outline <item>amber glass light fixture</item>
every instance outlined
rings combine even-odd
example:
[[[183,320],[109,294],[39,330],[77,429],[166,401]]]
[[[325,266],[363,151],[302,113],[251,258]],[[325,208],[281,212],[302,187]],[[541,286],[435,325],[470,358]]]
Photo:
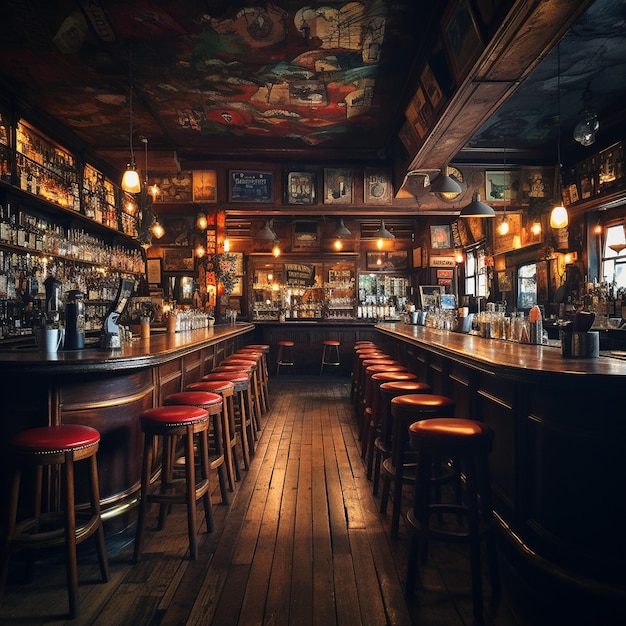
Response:
[[[207,215],[203,212],[199,212],[196,219],[196,226],[199,230],[203,231],[207,229],[208,225]]]
[[[165,233],[165,230],[161,223],[157,220],[159,219],[155,217],[155,219],[150,229],[153,236],[157,239],[158,239],[162,238]]]

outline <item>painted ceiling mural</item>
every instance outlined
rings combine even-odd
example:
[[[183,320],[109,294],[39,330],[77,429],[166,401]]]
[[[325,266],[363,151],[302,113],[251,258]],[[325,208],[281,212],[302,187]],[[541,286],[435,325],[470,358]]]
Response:
[[[302,3],[286,2],[205,2],[88,0],[47,2],[35,0],[15,0],[8,10],[11,36],[0,45],[3,62],[2,72],[24,88],[23,95],[41,109],[50,111],[92,145],[122,149],[128,145],[129,92],[132,83],[134,145],[140,146],[139,136],[149,137],[151,145],[207,147],[207,139],[259,141],[270,137],[306,147],[336,140],[351,132],[363,145],[382,138],[367,134],[382,131],[391,136],[393,129],[389,113],[389,98],[400,108],[393,81],[405,81],[410,54],[402,68],[396,46],[406,50],[416,44],[406,32],[402,35],[399,27],[413,10],[413,1],[388,3],[382,0],[355,2]],[[384,57],[385,40],[394,39],[393,61]]]

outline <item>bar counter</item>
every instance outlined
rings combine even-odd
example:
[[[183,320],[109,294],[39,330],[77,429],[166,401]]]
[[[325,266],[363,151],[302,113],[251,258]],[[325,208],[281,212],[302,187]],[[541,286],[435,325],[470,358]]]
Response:
[[[624,495],[624,456],[626,452],[626,421],[623,410],[626,386],[626,361],[604,356],[590,359],[562,357],[560,347],[512,343],[406,324],[377,324],[378,339],[436,392],[456,399],[458,416],[482,420],[496,431],[490,460],[496,515],[502,529],[503,547],[535,584],[549,581],[570,589],[626,601],[626,577],[623,566],[626,555],[626,499]]]
[[[0,351],[0,389],[3,407],[0,419],[1,489],[0,509],[4,509],[8,498],[8,460],[6,452],[7,443],[16,432],[36,426],[75,423],[90,425],[101,432],[101,441],[98,456],[103,516],[108,522],[106,529],[108,533],[117,532],[127,526],[126,514],[135,502],[139,490],[143,441],[138,416],[143,410],[160,405],[164,396],[184,389],[187,384],[198,380],[224,358],[243,344],[251,341],[254,326],[248,322],[171,334],[154,331],[149,339],[134,339],[131,345],[115,350],[106,350],[96,347],[50,354],[38,353],[35,348],[13,346]],[[49,506],[54,506],[59,495],[51,479],[49,493]],[[87,501],[86,485],[78,485],[77,502]]]

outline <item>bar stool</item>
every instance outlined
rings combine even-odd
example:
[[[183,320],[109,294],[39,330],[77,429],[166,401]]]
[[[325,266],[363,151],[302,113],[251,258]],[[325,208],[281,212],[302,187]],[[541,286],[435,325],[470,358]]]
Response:
[[[355,399],[356,386],[358,373],[359,359],[358,357],[360,352],[367,350],[380,350],[374,342],[361,340],[356,342],[353,347],[353,358],[351,374],[351,385],[350,398],[353,403]]]
[[[242,456],[245,470],[249,469],[251,455],[254,453],[255,440],[251,414],[250,397],[248,392],[250,384],[250,377],[248,373],[239,371],[241,372],[213,372],[203,376],[201,380],[209,382],[214,381],[226,381],[234,383],[234,395],[236,408],[235,419],[236,428],[238,431],[242,449]]]
[[[226,458],[226,441],[230,441],[229,424],[223,406],[223,400],[221,395],[211,392],[196,390],[189,390],[168,395],[162,400],[165,406],[174,405],[195,406],[203,409],[208,412],[212,422],[211,432],[214,445],[214,454],[209,447],[209,470],[216,470],[223,504],[228,505],[227,485],[228,477]]]
[[[276,365],[276,376],[279,376],[280,366],[294,366],[294,363],[292,355],[292,350],[295,345],[294,341],[283,340],[285,341],[279,341],[277,344],[279,348],[278,351]]]
[[[365,349],[367,350],[355,351],[355,355],[356,363],[352,366],[355,373],[354,390],[352,400],[356,408],[362,399],[363,389],[362,381],[363,375],[362,361],[366,359],[379,358],[392,358],[391,356],[381,350]]]
[[[230,491],[234,491],[234,486],[235,482],[240,480],[240,462],[237,453],[237,444],[239,437],[236,431],[234,408],[234,392],[235,384],[229,381],[199,381],[186,386],[186,391],[204,391],[218,394],[222,397],[223,405],[223,412],[228,424],[228,433],[223,429],[223,436],[226,458],[226,464],[229,487]],[[238,446],[242,447],[240,441]]]
[[[371,394],[372,398],[371,413],[371,418],[368,424],[365,425],[365,434],[364,438],[365,446],[365,452],[364,457],[366,461],[368,479],[372,479],[372,474],[374,455],[374,445],[376,438],[380,435],[382,422],[385,418],[384,413],[388,410],[382,398],[380,390],[381,385],[386,382],[397,381],[406,381],[417,382],[417,376],[411,372],[403,371],[386,371],[376,373],[371,376]],[[426,389],[430,390],[430,386],[422,383],[418,383]]]
[[[9,444],[13,471],[8,512],[8,520],[3,545],[0,569],[0,601],[3,595],[7,579],[10,553],[13,546],[36,551],[49,547],[64,545],[66,552],[67,585],[70,614],[72,620],[80,615],[76,546],[94,534],[102,581],[109,581],[109,568],[101,516],[99,482],[96,455],[99,447],[100,435],[96,429],[88,426],[67,424],[63,425],[34,428],[18,433]],[[60,471],[63,497],[62,511],[41,513],[43,469],[46,465]],[[75,461],[89,460],[88,479],[90,498],[90,510],[84,511],[75,505]],[[32,495],[32,516],[18,522],[18,508],[21,476],[28,468],[34,471],[34,481]]]
[[[248,344],[248,345],[240,349],[235,352],[235,355],[252,353],[253,355],[260,354],[261,358],[260,376],[264,389],[263,399],[264,403],[264,412],[268,412],[270,408],[269,381],[269,374],[267,362],[267,355],[270,350],[270,346],[266,344]]]
[[[220,363],[220,366],[249,366],[252,370],[253,398],[255,409],[255,421],[257,430],[261,430],[261,416],[265,411],[264,386],[261,380],[261,371],[262,367],[259,353],[248,353],[248,355],[240,354],[233,354]]]
[[[203,502],[207,532],[213,532],[213,521],[209,491],[209,456],[208,435],[210,428],[210,416],[206,410],[194,406],[172,405],[149,409],[141,413],[140,418],[142,430],[144,434],[144,448],[141,481],[141,491],[133,560],[137,562],[142,551],[148,502],[160,503],[159,530],[163,529],[165,518],[165,505],[178,504],[186,504],[190,559],[196,561],[198,554],[196,532],[196,502],[201,498]],[[184,493],[176,489],[181,482],[173,480],[173,451],[178,437],[184,437],[185,463]],[[163,438],[161,465],[160,488],[157,493],[150,490],[155,437]],[[196,481],[194,442],[194,435],[197,435],[201,481]]]
[[[214,368],[211,373],[245,372],[249,377],[249,384],[246,395],[248,414],[251,420],[253,436],[256,441],[261,428],[261,415],[260,402],[257,391],[256,363],[247,362],[249,363],[231,364],[224,364]]]
[[[392,430],[391,399],[396,396],[420,393],[432,393],[432,386],[414,379],[399,379],[399,377],[413,374],[399,372],[390,374],[397,379],[381,383],[379,390],[381,395],[382,410],[381,414],[380,433],[374,442],[373,487],[373,495],[377,497],[380,478],[381,464],[383,460],[390,458],[392,453]]]
[[[371,377],[374,374],[388,371],[393,372],[408,371],[406,367],[402,365],[397,361],[389,359],[381,360],[367,360],[363,362],[364,366],[363,383],[363,398],[361,406],[361,414],[359,434],[359,438],[363,444],[365,437],[365,430],[367,421],[364,417],[366,408],[372,406],[373,400]]]
[[[414,589],[420,561],[425,555],[426,542],[430,539],[470,543],[471,578],[474,620],[478,624],[483,623],[483,600],[481,566],[480,542],[485,540],[493,598],[499,597],[500,587],[495,540],[495,523],[493,514],[488,461],[488,455],[492,448],[493,432],[485,423],[461,418],[436,418],[412,423],[408,431],[411,445],[417,452],[419,458],[413,509],[407,514],[407,521],[412,531],[406,581],[406,592],[411,593]],[[461,469],[465,477],[464,504],[431,503],[431,488],[433,459],[450,456]],[[466,522],[461,528],[435,526],[431,525],[431,518],[435,512],[438,516],[453,513],[456,519],[461,514]]]
[[[320,370],[320,376],[322,375],[324,366],[333,366],[337,367],[341,366],[340,353],[339,351],[340,341],[334,340],[323,340],[323,349]]]
[[[433,394],[409,394],[394,397],[391,401],[392,429],[392,455],[382,463],[381,476],[383,480],[383,489],[381,494],[380,513],[386,514],[387,504],[390,493],[391,483],[393,483],[393,500],[391,526],[390,534],[394,538],[398,536],[399,524],[402,502],[402,494],[404,481],[410,477],[405,474],[405,456],[407,456],[408,438],[408,429],[409,425],[420,420],[429,419],[436,417],[453,417],[456,406],[455,400],[445,396]]]

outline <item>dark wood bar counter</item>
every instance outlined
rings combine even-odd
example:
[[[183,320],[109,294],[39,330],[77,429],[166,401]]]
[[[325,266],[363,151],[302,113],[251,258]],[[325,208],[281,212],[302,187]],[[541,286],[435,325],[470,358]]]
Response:
[[[154,332],[149,339],[134,339],[132,344],[117,350],[105,350],[95,347],[72,351],[62,351],[48,355],[37,352],[35,348],[17,347],[0,351],[0,390],[3,400],[3,408],[0,420],[0,449],[2,468],[2,509],[7,501],[7,443],[16,432],[35,426],[75,423],[89,425],[99,430],[102,437],[98,456],[103,514],[105,521],[120,517],[117,524],[107,523],[107,532],[113,532],[125,525],[124,514],[135,502],[138,493],[141,469],[142,439],[138,416],[141,411],[159,405],[165,395],[182,390],[188,384],[198,380],[226,356],[251,339],[254,326],[246,322],[172,334]],[[58,496],[52,479],[49,490],[50,506]],[[78,488],[77,501],[86,501],[86,489]]]
[[[535,583],[549,582],[626,602],[626,577],[622,566],[626,555],[626,501],[623,496],[623,460],[626,449],[626,423],[622,410],[626,380],[626,362],[607,356],[592,359],[562,358],[560,348],[515,343],[402,324],[378,324],[379,339],[437,392],[456,399],[458,416],[482,420],[495,430],[494,447],[490,457],[496,514],[502,530],[503,546]]]

